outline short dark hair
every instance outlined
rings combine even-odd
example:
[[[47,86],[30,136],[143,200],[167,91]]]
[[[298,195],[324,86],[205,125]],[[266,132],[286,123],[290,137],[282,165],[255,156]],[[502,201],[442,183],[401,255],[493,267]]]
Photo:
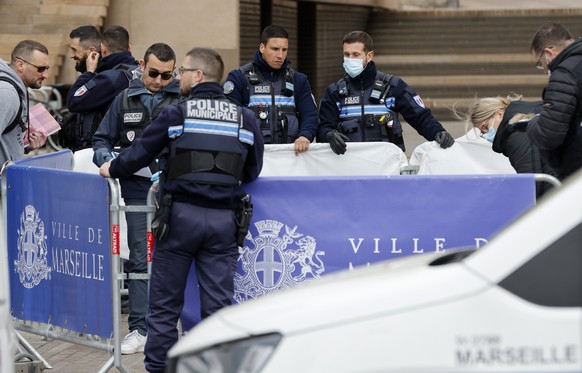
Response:
[[[144,55],[144,60],[146,64],[149,62],[149,56],[153,54],[156,58],[163,62],[176,61],[176,56],[174,50],[168,45],[164,43],[155,43],[149,47],[146,51]]]
[[[29,60],[31,56],[35,50],[47,55],[49,55],[48,48],[41,43],[37,41],[33,40],[23,40],[18,43],[14,48],[11,54],[11,63],[15,63],[17,59],[24,59]]]
[[[573,40],[574,37],[566,28],[559,24],[555,23],[546,23],[539,28],[533,37],[530,50],[537,55],[542,53],[545,48],[553,46],[563,46],[566,41]]]
[[[92,25],[83,25],[72,30],[69,35],[70,39],[79,38],[79,42],[84,48],[93,47],[100,51],[100,44],[102,40],[102,35],[98,28]]]
[[[195,67],[202,70],[207,80],[207,81],[218,82],[222,79],[224,72],[224,64],[222,58],[219,53],[212,49],[206,48],[192,48],[186,55],[191,58]]]
[[[104,31],[102,37],[102,42],[107,48],[110,53],[124,52],[129,50],[129,33],[123,26],[115,25],[111,26]]]
[[[275,25],[270,25],[265,28],[262,32],[260,42],[261,43],[265,45],[267,44],[269,39],[274,38],[278,38],[289,39],[288,32],[283,28],[279,26]]]
[[[361,31],[353,31],[346,34],[343,39],[343,44],[352,44],[358,42],[364,44],[364,51],[367,52],[373,51],[373,41],[370,35],[365,32]]]

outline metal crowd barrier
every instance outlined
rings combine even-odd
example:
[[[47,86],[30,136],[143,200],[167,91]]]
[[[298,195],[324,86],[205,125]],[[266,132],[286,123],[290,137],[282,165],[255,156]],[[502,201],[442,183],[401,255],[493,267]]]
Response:
[[[19,343],[18,351],[29,354],[37,359],[48,369],[52,368],[48,361],[26,341],[18,331],[22,331],[35,334],[47,338],[56,339],[108,351],[113,354],[98,372],[106,372],[114,366],[121,372],[129,372],[123,365],[120,345],[123,337],[120,330],[121,308],[121,290],[126,279],[149,279],[153,246],[153,235],[151,231],[151,222],[155,208],[155,198],[154,187],[150,191],[147,204],[143,206],[130,206],[120,205],[120,196],[118,182],[113,179],[107,179],[109,191],[109,223],[110,237],[109,244],[111,264],[110,277],[112,294],[111,305],[113,321],[113,328],[111,338],[104,338],[99,336],[82,333],[51,325],[50,320],[45,323],[32,321],[20,320],[12,312],[10,304],[10,292],[7,227],[9,218],[7,214],[7,191],[10,187],[6,174],[9,168],[15,164],[11,163],[2,169],[1,178],[0,253],[0,338],[12,339],[13,328]],[[121,263],[122,259],[120,253],[120,211],[131,212],[144,212],[148,215],[147,220],[147,226],[148,272],[124,274]],[[68,149],[60,152],[34,157],[42,168],[53,168],[49,165],[55,161],[55,172],[68,172],[66,168],[73,164],[68,159],[62,157],[73,156]],[[14,370],[14,359],[13,352],[4,344],[0,344],[0,372],[10,372]],[[34,166],[32,161],[28,166]]]

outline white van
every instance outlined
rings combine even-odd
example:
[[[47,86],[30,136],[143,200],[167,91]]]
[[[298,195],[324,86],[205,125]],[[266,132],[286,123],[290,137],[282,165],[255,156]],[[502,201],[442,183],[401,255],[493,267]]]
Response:
[[[302,286],[223,309],[199,324],[169,351],[170,372],[303,372],[582,372],[582,173],[578,173],[520,218],[500,232],[485,246],[476,251],[459,251],[415,256],[381,263],[349,272],[339,272]]]

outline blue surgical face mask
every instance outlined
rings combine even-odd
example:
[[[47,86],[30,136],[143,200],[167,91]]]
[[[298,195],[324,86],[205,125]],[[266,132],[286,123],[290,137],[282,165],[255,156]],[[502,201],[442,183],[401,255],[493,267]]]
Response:
[[[354,78],[361,74],[364,69],[363,59],[354,58],[350,58],[344,57],[344,61],[343,65],[344,69],[349,76],[353,78]]]
[[[490,126],[487,133],[483,134],[483,138],[491,143],[493,143],[496,133],[496,128],[492,126]]]

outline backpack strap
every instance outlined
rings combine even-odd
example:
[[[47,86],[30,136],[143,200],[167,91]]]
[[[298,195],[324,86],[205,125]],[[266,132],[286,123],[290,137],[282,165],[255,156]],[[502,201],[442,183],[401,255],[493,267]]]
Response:
[[[24,129],[25,123],[21,120],[22,112],[22,102],[25,98],[25,96],[21,89],[20,89],[13,80],[3,76],[0,77],[0,81],[4,81],[10,83],[15,89],[19,96],[20,101],[19,104],[19,108],[16,116],[12,123],[7,127],[5,129],[2,133],[2,135],[11,132],[17,125],[21,125]]]

